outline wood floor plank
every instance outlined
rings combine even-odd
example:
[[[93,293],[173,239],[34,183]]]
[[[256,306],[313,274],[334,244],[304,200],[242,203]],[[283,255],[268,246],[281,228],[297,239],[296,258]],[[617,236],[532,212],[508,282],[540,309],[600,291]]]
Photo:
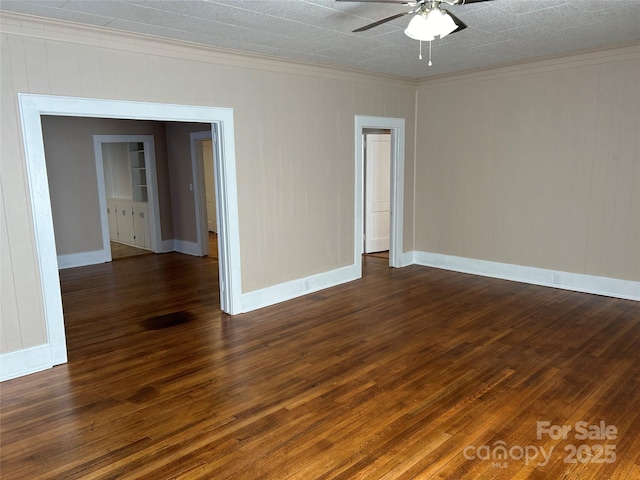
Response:
[[[365,256],[363,279],[233,318],[219,311],[216,256],[200,258],[177,254],[131,256],[108,264],[60,271],[69,358],[69,363],[0,385],[0,468],[3,478],[22,479],[348,479],[639,479],[640,436],[640,303],[420,267],[389,268],[386,259]],[[578,443],[571,434],[568,439],[536,438],[538,420],[575,428],[576,422],[616,425],[620,433],[615,440],[582,440],[590,448],[599,443],[616,445],[616,462],[565,464],[567,443]],[[506,462],[464,455],[467,447],[494,446],[555,448],[548,464],[509,457]]]

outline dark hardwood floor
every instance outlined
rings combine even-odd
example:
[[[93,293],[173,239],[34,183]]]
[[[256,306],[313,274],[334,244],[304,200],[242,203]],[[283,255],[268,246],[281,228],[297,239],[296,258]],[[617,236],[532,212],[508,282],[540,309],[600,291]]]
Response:
[[[138,256],[103,265],[63,270],[61,276],[69,354],[68,364],[1,384],[1,476],[8,479],[332,479],[640,479],[640,303],[479,277],[423,267],[389,268],[384,259],[365,257],[363,279],[234,318],[218,312],[217,260],[174,254]],[[564,425],[571,428],[564,439],[555,435]],[[603,421],[607,438],[597,437]],[[582,429],[592,434],[583,440]]]
[[[218,259],[218,249],[217,234],[214,232],[208,232],[208,239],[209,243],[208,256],[211,258]]]
[[[111,241],[110,244],[111,254],[112,260],[117,260],[123,258],[127,258],[133,256],[152,254],[153,252],[149,250],[144,249],[135,247],[130,245],[118,242]]]

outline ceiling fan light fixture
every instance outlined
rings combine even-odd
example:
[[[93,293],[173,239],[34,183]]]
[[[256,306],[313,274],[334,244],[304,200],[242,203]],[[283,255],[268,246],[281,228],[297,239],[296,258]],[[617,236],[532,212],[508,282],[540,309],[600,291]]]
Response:
[[[449,14],[445,12],[440,12],[442,13],[440,21],[440,35],[439,33],[441,39],[448,35],[457,29],[458,27],[452,18]]]
[[[434,40],[436,36],[443,38],[458,28],[451,16],[444,12],[437,7],[427,12],[420,12],[412,18],[405,32],[407,36],[415,40],[428,41]]]
[[[426,41],[431,41],[435,38],[428,24],[427,17],[421,13],[419,13],[413,17],[404,32],[408,37],[415,40]]]

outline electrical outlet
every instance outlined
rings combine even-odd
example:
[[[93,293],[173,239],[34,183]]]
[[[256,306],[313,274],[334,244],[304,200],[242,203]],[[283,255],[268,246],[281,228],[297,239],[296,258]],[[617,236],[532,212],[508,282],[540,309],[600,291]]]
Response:
[[[556,285],[560,285],[561,283],[561,277],[559,273],[553,273],[553,276],[552,283]]]

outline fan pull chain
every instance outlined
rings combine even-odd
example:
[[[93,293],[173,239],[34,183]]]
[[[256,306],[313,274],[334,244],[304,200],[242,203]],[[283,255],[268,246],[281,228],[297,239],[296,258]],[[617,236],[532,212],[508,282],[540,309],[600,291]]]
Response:
[[[432,66],[431,54],[432,50],[431,52],[431,46],[432,42],[430,40],[429,42],[429,59],[428,66]]]
[[[419,44],[420,42],[419,59],[422,60],[422,42],[420,39]]]

